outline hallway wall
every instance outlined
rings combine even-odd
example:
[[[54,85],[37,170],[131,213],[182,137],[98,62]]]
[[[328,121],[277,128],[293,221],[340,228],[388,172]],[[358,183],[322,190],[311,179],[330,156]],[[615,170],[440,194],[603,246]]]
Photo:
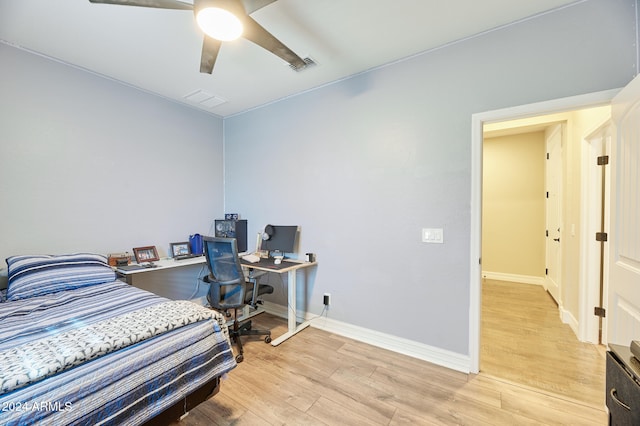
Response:
[[[526,133],[489,138],[483,141],[483,225],[482,246],[483,272],[492,276],[502,275],[502,278],[539,284],[545,274],[545,203],[544,192],[545,170],[545,144],[544,131]]]

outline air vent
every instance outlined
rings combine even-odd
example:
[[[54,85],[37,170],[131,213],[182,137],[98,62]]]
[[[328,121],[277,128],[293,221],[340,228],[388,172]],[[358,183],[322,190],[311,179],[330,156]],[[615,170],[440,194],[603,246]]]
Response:
[[[303,59],[303,60],[305,64],[304,66],[296,67],[293,65],[289,64],[289,67],[295,71],[298,72],[305,70],[312,66],[314,66],[317,64],[312,58],[308,57],[304,58]]]
[[[228,101],[224,99],[209,93],[202,90],[197,90],[193,92],[184,96],[183,98],[190,103],[198,106],[211,109]]]

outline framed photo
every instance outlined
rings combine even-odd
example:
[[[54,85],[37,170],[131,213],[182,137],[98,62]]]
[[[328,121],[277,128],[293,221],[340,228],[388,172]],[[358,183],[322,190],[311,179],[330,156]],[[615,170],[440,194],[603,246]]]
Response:
[[[190,242],[178,242],[176,243],[170,243],[171,252],[173,257],[175,257],[183,255],[187,255],[191,254]]]
[[[134,253],[137,263],[139,263],[159,261],[158,254],[155,246],[148,246],[144,247],[133,248]]]

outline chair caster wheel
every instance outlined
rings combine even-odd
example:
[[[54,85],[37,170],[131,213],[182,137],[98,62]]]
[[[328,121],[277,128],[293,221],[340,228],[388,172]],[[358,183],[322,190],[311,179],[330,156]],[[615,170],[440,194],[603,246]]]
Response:
[[[243,360],[244,359],[243,354],[240,354],[236,355],[235,359],[237,363],[241,363]]]
[[[270,336],[266,336],[264,339],[265,343],[267,343],[267,344],[271,342],[272,340]]]

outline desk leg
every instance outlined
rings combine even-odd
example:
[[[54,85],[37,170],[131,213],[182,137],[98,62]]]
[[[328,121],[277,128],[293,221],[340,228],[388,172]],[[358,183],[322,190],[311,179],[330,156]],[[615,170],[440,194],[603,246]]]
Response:
[[[120,280],[125,282],[130,285],[133,285],[133,275],[135,274],[125,274],[127,275],[116,273],[116,278]]]
[[[288,331],[270,343],[274,346],[276,346],[310,325],[310,321],[305,321],[299,325],[297,325],[296,314],[296,292],[297,294],[296,270],[288,271],[288,313],[287,317],[288,321]]]

